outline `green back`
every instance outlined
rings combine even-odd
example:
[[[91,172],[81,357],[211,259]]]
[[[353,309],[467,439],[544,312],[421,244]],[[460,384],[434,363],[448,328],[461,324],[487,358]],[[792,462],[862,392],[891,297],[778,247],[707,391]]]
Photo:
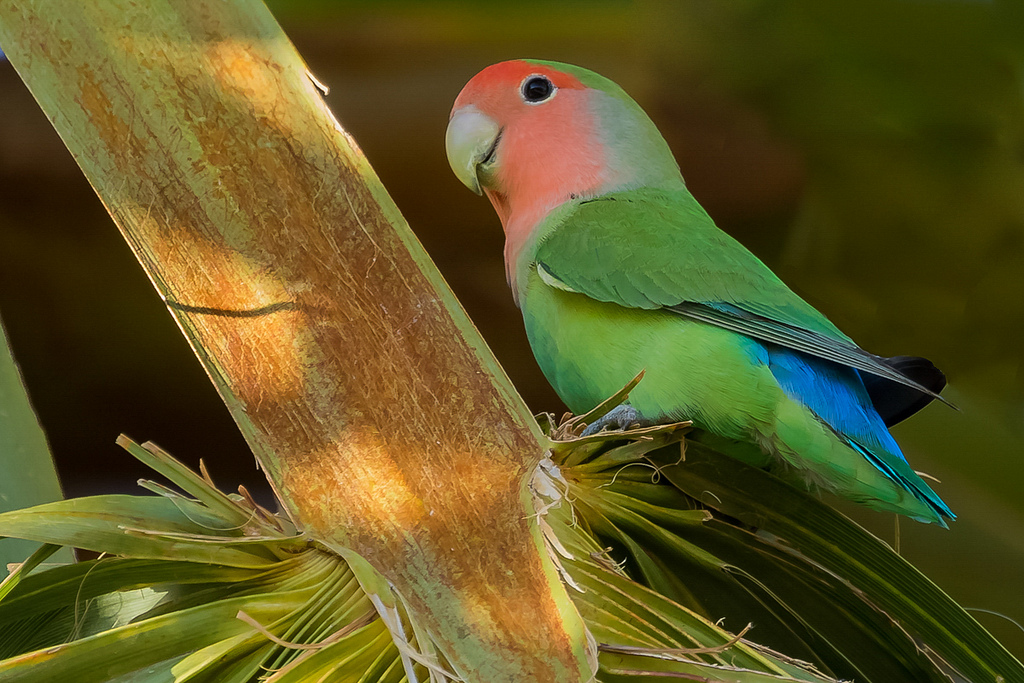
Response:
[[[539,227],[518,264],[522,270],[535,261],[566,287],[605,302],[613,302],[627,307],[649,309],[675,306],[684,302],[729,304],[753,314],[847,344],[853,343],[827,319],[792,291],[752,253],[714,225],[713,221],[685,188],[673,191],[645,188],[607,194],[596,199],[568,202],[551,213]]]

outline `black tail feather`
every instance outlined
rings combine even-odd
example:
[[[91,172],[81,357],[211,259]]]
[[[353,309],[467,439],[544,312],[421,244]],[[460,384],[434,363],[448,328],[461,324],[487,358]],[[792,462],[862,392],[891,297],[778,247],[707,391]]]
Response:
[[[902,384],[867,373],[860,373],[866,389],[874,407],[887,426],[891,427],[916,413],[932,401],[933,397]],[[882,360],[888,365],[902,374],[938,394],[946,385],[945,375],[928,360],[920,357],[904,356],[896,356]]]

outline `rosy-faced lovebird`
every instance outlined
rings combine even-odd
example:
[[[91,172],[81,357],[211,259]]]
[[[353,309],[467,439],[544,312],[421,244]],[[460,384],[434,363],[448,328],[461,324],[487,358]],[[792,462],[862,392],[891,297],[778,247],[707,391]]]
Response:
[[[671,150],[645,112],[618,85],[586,69],[554,62],[514,60],[487,67],[467,84],[455,102],[446,136],[447,157],[457,177],[474,192],[487,194],[505,230],[505,273],[521,310],[532,349],[546,377],[571,410],[584,413],[619,390],[643,369],[647,373],[623,405],[596,427],[688,420],[719,447],[758,466],[768,466],[868,506],[943,525],[955,515],[908,464],[887,428],[928,404],[945,385],[945,378],[927,359],[908,357],[883,358],[866,352],[784,284],[757,257],[717,227],[687,189]]]

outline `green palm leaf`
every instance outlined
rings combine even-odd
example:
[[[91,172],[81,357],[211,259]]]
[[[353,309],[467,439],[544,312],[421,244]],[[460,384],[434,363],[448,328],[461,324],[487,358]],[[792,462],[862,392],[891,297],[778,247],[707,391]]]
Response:
[[[683,439],[684,425],[574,439],[581,418],[553,428],[552,458],[539,469],[532,484],[546,537],[577,607],[599,646],[600,681],[641,681],[651,677],[744,682],[837,680],[878,681],[1019,680],[1023,667],[955,603],[884,544],[829,507],[767,474]],[[60,680],[73,674],[76,681],[156,682],[163,681],[271,682],[444,680],[445,662],[434,660],[416,642],[417,626],[402,612],[410,642],[398,645],[344,560],[296,532],[290,522],[255,506],[246,496],[225,495],[158,448],[121,439],[122,445],[184,489],[188,497],[148,481],[159,496],[95,496],[0,515],[0,534],[118,555],[31,573],[28,564],[15,576],[0,606],[0,680],[26,682]],[[741,637],[728,633],[718,622],[722,617]]]
[[[429,669],[413,634],[405,645],[397,645],[345,561],[295,532],[287,520],[269,516],[243,496],[225,496],[161,450],[122,439],[122,444],[191,494],[189,498],[148,481],[147,488],[161,492],[160,496],[101,496],[60,502],[0,515],[0,534],[117,555],[28,574],[27,564],[0,605],[0,677],[20,682],[50,681],[73,675],[76,681],[254,681],[260,678],[278,683],[312,680],[361,682],[442,679],[443,661]],[[604,646],[599,659],[609,681],[651,675],[734,681],[827,680],[818,673],[732,636],[703,617],[632,580],[606,560],[594,537],[572,521],[574,509],[556,496],[539,500],[550,507],[545,519],[552,545],[560,550],[567,580],[576,587],[575,601],[593,633]],[[610,451],[607,438],[582,443],[597,444],[612,459],[637,449],[631,444]]]
[[[33,410],[17,365],[11,352],[3,325],[0,320],[0,513],[59,499],[63,496],[45,436]],[[19,540],[9,542],[0,548],[0,567],[25,560],[35,549],[35,544]],[[61,551],[56,558],[63,562],[71,561],[69,551]]]
[[[594,452],[586,461],[563,455],[561,474],[566,483],[566,498],[573,501],[577,524],[592,532],[635,579],[712,620],[724,619],[733,629],[753,622],[753,639],[810,662],[831,676],[860,681],[1024,680],[1024,667],[964,610],[888,546],[835,510],[763,471],[717,453],[696,441],[682,441],[680,436],[662,435],[637,448],[641,442]]]
[[[287,520],[271,519],[241,496],[228,497],[158,449],[125,442],[129,450],[196,496],[190,499],[165,489],[162,496],[99,496],[55,503],[0,515],[0,534],[120,555],[59,567],[21,578],[0,606],[0,680],[51,681],[73,676],[75,681],[251,681],[270,671],[279,671],[279,680],[296,680],[287,666],[293,659],[316,666],[327,652],[353,657],[373,655],[366,663],[367,671],[386,670],[399,658],[386,629],[376,618],[374,608],[344,561],[289,530]]]

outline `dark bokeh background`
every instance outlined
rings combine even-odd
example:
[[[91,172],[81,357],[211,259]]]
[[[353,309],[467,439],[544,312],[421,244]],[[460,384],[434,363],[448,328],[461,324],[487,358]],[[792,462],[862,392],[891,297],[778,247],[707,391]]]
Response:
[[[866,348],[880,354],[926,354],[949,374],[948,395],[962,411],[933,406],[894,430],[915,466],[943,480],[935,487],[961,517],[949,531],[903,521],[901,552],[962,603],[1024,621],[1024,75],[1024,3],[951,0],[881,1],[619,2],[348,2],[281,0],[270,4],[317,76],[332,88],[327,101],[357,140],[529,404],[537,411],[561,408],[534,364],[503,277],[501,229],[488,204],[467,191],[452,176],[444,159],[443,136],[450,104],[466,80],[488,63],[528,55],[583,64],[619,82],[648,110],[675,150],[690,187],[714,218]],[[222,485],[239,482],[266,491],[248,450],[184,341],[73,161],[7,62],[0,62],[0,311],[57,460],[67,495],[132,490],[143,470],[112,444],[118,432],[156,441],[190,463],[204,457]],[[993,615],[977,614],[1018,656],[1024,653],[1024,631]],[[894,539],[893,517],[851,508],[852,514],[888,541]]]

